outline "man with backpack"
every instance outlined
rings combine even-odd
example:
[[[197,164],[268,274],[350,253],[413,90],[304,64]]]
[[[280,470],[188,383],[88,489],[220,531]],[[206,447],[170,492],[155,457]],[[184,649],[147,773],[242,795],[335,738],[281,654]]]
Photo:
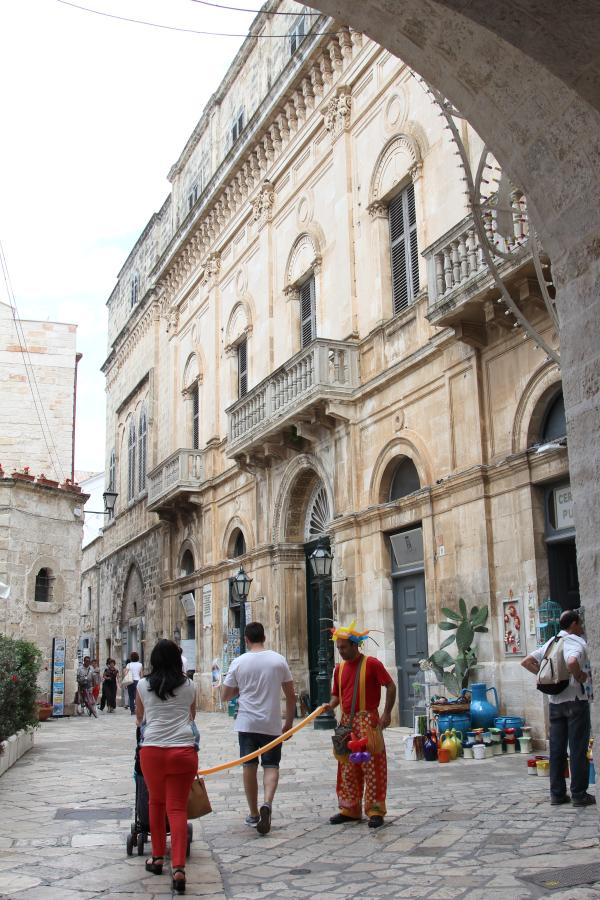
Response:
[[[550,747],[550,788],[552,805],[560,805],[572,801],[566,789],[565,772],[567,761],[567,746],[570,754],[571,790],[573,806],[582,807],[596,804],[596,798],[587,792],[589,784],[589,764],[587,754],[590,732],[590,715],[589,702],[592,698],[590,668],[583,628],[579,614],[568,609],[560,617],[560,633],[524,659],[521,665],[538,677],[537,689],[549,695]]]

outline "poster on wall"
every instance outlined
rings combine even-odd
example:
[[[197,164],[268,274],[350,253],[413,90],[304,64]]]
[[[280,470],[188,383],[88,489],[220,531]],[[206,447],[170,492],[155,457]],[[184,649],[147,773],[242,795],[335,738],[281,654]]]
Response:
[[[64,716],[65,669],[66,653],[66,639],[54,637],[52,645],[51,684],[51,701],[53,708],[52,717],[60,717]]]
[[[521,597],[514,597],[512,591],[509,591],[509,598],[503,601],[504,652],[506,656],[514,656],[523,655],[524,651],[524,646],[523,623],[521,609]]]
[[[202,599],[203,621],[203,625],[207,627],[212,625],[212,584],[205,584],[202,589]]]

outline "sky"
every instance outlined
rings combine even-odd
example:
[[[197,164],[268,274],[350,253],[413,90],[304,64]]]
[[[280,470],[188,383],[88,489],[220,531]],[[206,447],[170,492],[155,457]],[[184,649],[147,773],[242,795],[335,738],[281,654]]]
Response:
[[[67,322],[77,324],[77,348],[83,355],[78,372],[76,470],[100,471],[104,468],[105,398],[101,366],[106,356],[106,304],[120,269],[141,231],[169,193],[168,173],[241,44],[242,38],[186,34],[117,20],[85,12],[57,0],[2,0],[0,7],[0,80],[3,101],[0,146],[0,236],[20,318]],[[190,0],[73,0],[83,5],[103,12],[186,28],[246,34],[256,13],[218,9]],[[250,11],[261,7],[257,0],[217,0]],[[0,280],[0,301],[9,302],[4,282]]]

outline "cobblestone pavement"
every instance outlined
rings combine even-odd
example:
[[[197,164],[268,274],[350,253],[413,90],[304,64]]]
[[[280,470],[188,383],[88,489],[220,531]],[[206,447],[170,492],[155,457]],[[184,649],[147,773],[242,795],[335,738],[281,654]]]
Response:
[[[442,764],[406,762],[402,757],[402,732],[387,731],[390,781],[386,826],[371,832],[364,823],[332,827],[327,819],[335,810],[335,763],[329,752],[330,733],[314,731],[310,725],[284,747],[282,774],[270,834],[262,837],[243,823],[246,812],[239,769],[206,779],[215,814],[194,822],[194,841],[188,867],[188,897],[249,898],[404,897],[434,900],[515,900],[544,897],[578,900],[600,899],[600,882],[564,890],[541,888],[520,878],[547,870],[599,863],[597,810],[548,805],[548,780],[528,777],[523,756]],[[171,896],[169,875],[149,876],[144,869],[144,858],[125,856],[134,791],[132,777],[134,740],[133,719],[122,709],[113,716],[47,722],[37,732],[35,748],[0,779],[0,897],[18,900],[92,900],[146,900]],[[218,714],[198,716],[202,734],[201,764],[207,766],[235,757],[237,744],[230,719]]]

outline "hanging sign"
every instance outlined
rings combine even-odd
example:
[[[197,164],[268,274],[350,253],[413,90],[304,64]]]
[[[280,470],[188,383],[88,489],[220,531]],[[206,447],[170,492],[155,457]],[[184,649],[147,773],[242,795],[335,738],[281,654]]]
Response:
[[[53,707],[52,716],[64,716],[65,669],[66,649],[66,639],[54,637],[52,647],[51,686],[51,700]]]
[[[187,618],[195,617],[195,609],[194,592],[188,592],[180,595],[180,599],[182,604],[184,608],[185,614]]]
[[[555,515],[556,529],[560,530],[568,528],[574,528],[575,524],[574,519],[574,506],[570,484],[554,489],[553,493],[554,497]]]

